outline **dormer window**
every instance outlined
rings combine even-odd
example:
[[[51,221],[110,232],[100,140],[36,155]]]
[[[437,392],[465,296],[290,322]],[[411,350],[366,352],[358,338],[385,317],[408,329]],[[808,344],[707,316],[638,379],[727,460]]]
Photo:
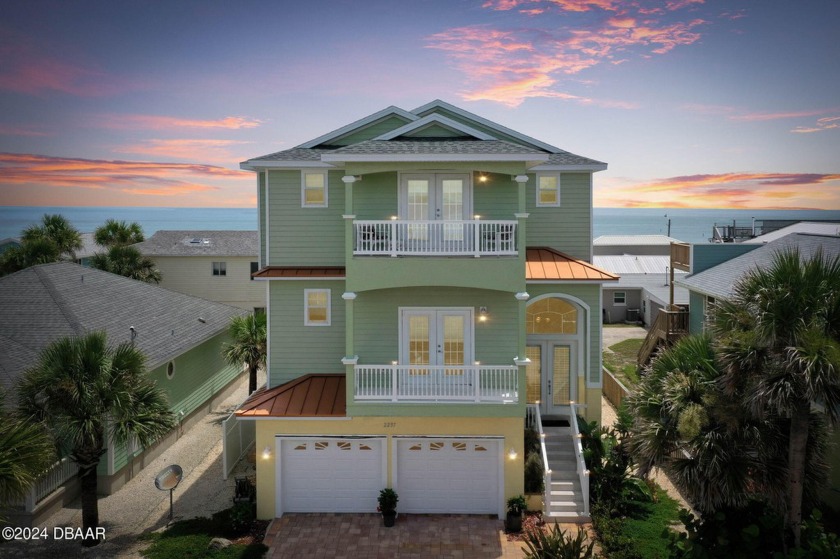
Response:
[[[538,207],[543,206],[550,207],[555,206],[560,206],[560,173],[549,173],[543,174],[541,173],[537,175],[537,195],[536,204]]]
[[[327,171],[302,171],[302,184],[301,188],[302,202],[302,207],[328,207]]]

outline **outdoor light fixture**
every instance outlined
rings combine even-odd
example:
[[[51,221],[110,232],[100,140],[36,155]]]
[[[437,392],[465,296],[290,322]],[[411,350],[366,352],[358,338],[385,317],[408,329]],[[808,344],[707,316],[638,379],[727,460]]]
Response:
[[[508,459],[513,460],[517,458],[518,454],[515,449],[511,447],[508,452]]]
[[[488,178],[485,174],[481,173],[478,178],[479,182],[484,183],[488,182]]]
[[[479,307],[479,321],[482,322],[486,322],[488,317],[488,310],[486,306],[481,306],[483,307]]]
[[[394,220],[398,220],[398,216],[394,215],[392,215],[390,219],[396,221]]]
[[[479,220],[481,217],[481,215],[477,214],[475,214],[474,217],[475,220]]]
[[[398,365],[398,361],[395,360],[391,362],[391,365],[394,366]]]
[[[271,448],[270,446],[266,446],[263,451],[262,453],[262,457],[265,461],[266,460],[270,459],[271,455]]]

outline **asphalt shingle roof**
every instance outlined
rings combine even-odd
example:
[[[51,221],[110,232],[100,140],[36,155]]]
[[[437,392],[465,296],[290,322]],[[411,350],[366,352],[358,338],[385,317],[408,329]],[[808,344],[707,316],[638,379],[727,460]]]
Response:
[[[331,152],[336,150],[329,149],[307,148],[291,148],[293,149],[284,150],[258,157],[253,158],[249,161],[320,161],[322,154]]]
[[[232,317],[247,314],[242,309],[170,291],[163,288],[67,262],[61,262],[31,267],[0,279],[0,383],[8,390],[27,367],[32,366],[42,350],[58,338],[104,330],[111,344],[130,340],[130,326],[134,326],[137,334],[134,344],[147,355],[147,364],[150,369],[161,365],[225,330]]]
[[[167,231],[158,231],[151,237],[145,241],[134,245],[141,253],[148,256],[257,256],[259,252],[258,231],[185,231],[169,230]]]
[[[780,239],[768,243],[747,253],[722,263],[718,265],[678,281],[682,285],[693,291],[718,298],[728,299],[733,293],[733,287],[735,283],[753,269],[763,269],[770,266],[777,252],[796,247],[799,251],[801,257],[806,259],[811,257],[821,249],[824,257],[834,258],[840,254],[840,236],[827,236],[803,234],[791,234]]]
[[[368,154],[395,155],[428,154],[491,154],[536,155],[545,156],[546,152],[539,150],[499,140],[485,140],[479,141],[463,140],[407,141],[393,140],[368,140],[334,150],[333,154],[357,154],[364,155]]]

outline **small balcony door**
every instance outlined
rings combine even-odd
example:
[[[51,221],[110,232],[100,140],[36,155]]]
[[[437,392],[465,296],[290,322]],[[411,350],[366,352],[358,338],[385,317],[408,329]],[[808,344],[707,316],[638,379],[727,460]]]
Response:
[[[529,342],[527,349],[527,356],[530,360],[530,364],[526,368],[526,380],[527,402],[532,403],[540,402],[540,413],[545,416],[568,415],[570,411],[569,403],[576,398],[575,384],[577,375],[575,343],[560,343],[552,341]]]
[[[461,221],[471,219],[472,199],[470,174],[437,173],[411,174],[401,174],[400,185],[399,217],[404,220],[421,222],[440,221]],[[443,224],[439,227],[432,227],[426,223],[419,223],[415,226],[409,225],[406,242],[411,243],[422,242],[447,245],[462,243],[468,238],[462,224]]]
[[[415,366],[409,370],[413,381],[442,383],[459,382],[470,382],[464,366],[473,363],[472,324],[472,309],[402,309],[401,314],[401,341],[400,364]]]

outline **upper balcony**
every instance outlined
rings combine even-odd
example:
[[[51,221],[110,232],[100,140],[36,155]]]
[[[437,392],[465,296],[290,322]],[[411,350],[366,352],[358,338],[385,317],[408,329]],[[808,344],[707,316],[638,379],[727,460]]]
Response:
[[[460,220],[410,221],[394,219],[390,220],[354,220],[354,239],[353,256],[471,256],[475,257],[488,256],[517,256],[517,222],[505,220]]]

